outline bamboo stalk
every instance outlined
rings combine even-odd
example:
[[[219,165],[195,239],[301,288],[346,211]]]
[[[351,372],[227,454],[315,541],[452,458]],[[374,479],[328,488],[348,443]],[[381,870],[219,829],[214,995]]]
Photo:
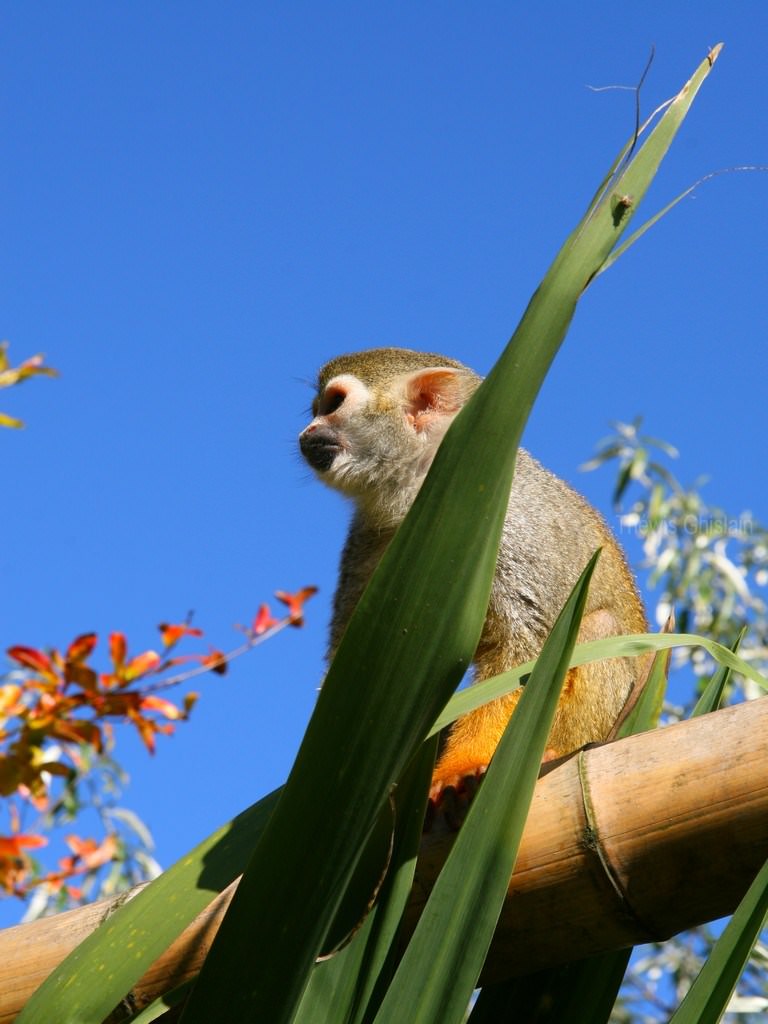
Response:
[[[768,855],[768,702],[768,698],[582,752],[561,763],[539,781],[506,902],[484,970],[483,981],[494,981],[623,946],[661,938],[731,913]],[[76,945],[128,897],[123,896],[0,932],[0,1024],[11,1022],[37,986]],[[203,912],[147,973],[131,995],[137,1008],[198,972],[231,895],[232,886]],[[412,929],[453,840],[453,834],[439,821],[424,838],[406,924]]]

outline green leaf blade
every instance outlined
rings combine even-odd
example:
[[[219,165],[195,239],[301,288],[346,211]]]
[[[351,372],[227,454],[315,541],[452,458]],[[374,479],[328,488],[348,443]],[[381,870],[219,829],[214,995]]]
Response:
[[[596,563],[595,555],[584,571],[553,628],[477,794],[446,863],[434,887],[404,957],[374,1024],[400,1024],[406,1006],[408,1020],[414,1024],[462,1021],[486,955],[510,879],[558,699],[585,605],[589,582]]]
[[[717,1024],[722,1016],[749,957],[754,944],[765,922],[768,911],[768,862],[766,862],[715,945],[709,957],[680,1006],[670,1019],[669,1024]]]
[[[89,1024],[100,1024],[150,967],[157,958],[199,913],[244,870],[249,855],[277,801],[279,791],[275,791],[213,834],[109,916],[96,931],[76,947],[33,995],[17,1018],[17,1024]],[[132,955],[128,957],[123,954],[129,947]]]

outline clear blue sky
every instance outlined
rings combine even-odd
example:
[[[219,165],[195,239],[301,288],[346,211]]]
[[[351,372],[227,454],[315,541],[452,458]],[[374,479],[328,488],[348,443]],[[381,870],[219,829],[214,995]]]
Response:
[[[533,289],[634,124],[633,94],[586,87],[636,83],[653,43],[657,56],[641,101],[646,112],[676,91],[715,42],[727,44],[642,209],[647,215],[706,172],[734,165],[768,163],[767,6],[756,1],[673,4],[479,3],[5,3],[0,8],[0,69],[3,137],[0,331],[17,360],[42,350],[62,375],[1,394],[0,407],[29,421],[25,432],[0,432],[3,469],[2,644],[64,645],[79,632],[125,630],[135,650],[156,644],[156,623],[182,619],[190,608],[216,646],[235,645],[234,622],[246,622],[275,589],[319,585],[305,631],[289,631],[234,666],[227,678],[206,677],[194,717],[150,759],[127,729],[116,750],[134,778],[125,800],[151,827],[166,866],[232,814],[284,781],[314,703],[347,508],[304,470],[294,445],[312,395],[307,383],[324,360],[341,351],[390,343],[443,351],[486,372],[511,333]],[[736,514],[747,507],[766,520],[766,175],[720,176],[685,202],[589,290],[530,422],[525,444],[549,466],[572,481],[609,515],[610,474],[577,474],[611,421],[644,413],[648,430],[678,445],[683,479],[709,473],[708,497]]]

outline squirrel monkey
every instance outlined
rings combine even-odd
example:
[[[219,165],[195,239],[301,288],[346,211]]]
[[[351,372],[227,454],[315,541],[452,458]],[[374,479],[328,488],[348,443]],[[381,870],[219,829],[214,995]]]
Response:
[[[481,378],[461,363],[440,355],[397,348],[379,348],[334,358],[320,370],[312,420],[299,437],[301,452],[321,480],[351,498],[356,506],[342,554],[330,632],[329,661],[367,582],[414,499],[449,424],[480,383]],[[603,548],[590,587],[578,641],[646,631],[646,619],[634,581],[623,554],[601,516],[588,502],[520,448],[486,618],[474,659],[475,681],[489,678],[537,656],[583,567],[598,547]],[[633,688],[644,673],[644,659],[621,658],[592,663],[568,671],[548,742],[547,757],[557,757],[608,736]],[[459,719],[450,730],[434,772],[432,794],[435,799],[447,785],[461,788],[462,779],[484,772],[522,691],[518,690]]]

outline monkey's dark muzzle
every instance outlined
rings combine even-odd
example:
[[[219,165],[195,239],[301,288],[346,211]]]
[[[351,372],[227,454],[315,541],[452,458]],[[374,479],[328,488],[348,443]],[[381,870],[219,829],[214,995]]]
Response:
[[[319,427],[309,432],[304,432],[300,435],[299,442],[301,453],[313,469],[320,472],[328,470],[331,466],[336,456],[342,449],[335,435]]]

